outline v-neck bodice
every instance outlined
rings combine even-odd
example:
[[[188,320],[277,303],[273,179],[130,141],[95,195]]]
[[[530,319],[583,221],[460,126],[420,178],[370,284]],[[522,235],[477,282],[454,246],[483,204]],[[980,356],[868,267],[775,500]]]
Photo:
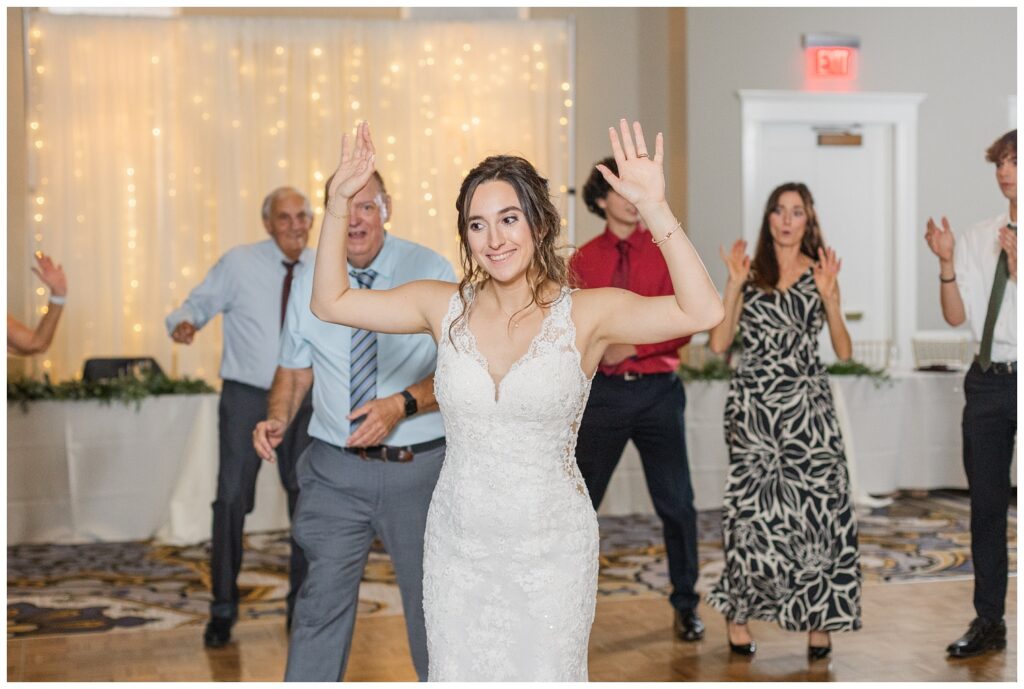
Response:
[[[465,335],[464,340],[469,354],[473,356],[491,379],[494,389],[495,402],[499,401],[502,382],[523,363],[527,361],[536,348],[546,337],[550,337],[549,327],[553,322],[554,308],[549,309],[547,314],[543,318],[537,333],[532,337],[523,354],[514,361],[500,379],[495,379],[490,362],[480,349],[475,335],[469,323],[475,298],[475,291],[472,297],[468,297],[465,318]],[[557,301],[569,300],[569,289],[564,287]],[[449,313],[450,318],[457,317]]]

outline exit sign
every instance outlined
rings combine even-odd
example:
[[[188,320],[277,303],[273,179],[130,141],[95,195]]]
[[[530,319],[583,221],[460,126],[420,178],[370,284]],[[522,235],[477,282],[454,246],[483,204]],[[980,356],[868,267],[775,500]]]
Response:
[[[809,49],[814,76],[818,78],[850,78],[853,73],[853,64],[856,53],[855,49],[844,47],[816,47]]]
[[[860,43],[858,36],[829,32],[803,34],[802,41],[805,58],[805,82],[812,88],[818,87],[843,89],[852,88],[857,77],[857,66]]]

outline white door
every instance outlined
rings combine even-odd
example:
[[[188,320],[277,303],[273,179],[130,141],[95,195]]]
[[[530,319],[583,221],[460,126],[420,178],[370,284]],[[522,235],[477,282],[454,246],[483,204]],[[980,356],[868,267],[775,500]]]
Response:
[[[834,248],[843,262],[839,278],[844,313],[850,334],[855,343],[855,357],[875,366],[883,365],[886,352],[885,342],[893,339],[893,258],[895,246],[892,200],[893,178],[892,126],[887,124],[848,125],[827,123],[817,124],[773,122],[763,124],[758,132],[754,189],[754,199],[758,207],[757,220],[752,227],[745,228],[747,240],[753,251],[763,209],[771,191],[780,184],[792,181],[806,183],[814,198],[815,207],[826,244]],[[833,132],[839,130],[860,136],[860,145],[830,145],[818,142],[824,128]],[[835,359],[826,328],[822,334],[821,358],[829,363]]]

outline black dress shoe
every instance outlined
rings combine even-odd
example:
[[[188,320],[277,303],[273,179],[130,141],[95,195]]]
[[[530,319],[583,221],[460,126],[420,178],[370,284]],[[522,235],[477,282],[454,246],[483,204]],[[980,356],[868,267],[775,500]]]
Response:
[[[971,623],[967,632],[959,639],[948,646],[946,650],[951,657],[962,658],[976,656],[991,650],[1001,650],[1006,648],[1006,629],[1004,620],[994,621],[977,616]]]
[[[212,617],[206,627],[203,635],[204,645],[209,648],[217,648],[225,646],[231,640],[231,631],[234,621],[233,619],[224,617]]]
[[[676,636],[680,639],[688,642],[697,641],[703,639],[705,628],[703,623],[696,611],[691,609],[687,611],[676,610],[674,620],[674,628]]]
[[[731,652],[743,656],[753,656],[756,652],[756,642],[752,639],[749,643],[741,644],[733,643],[729,635],[728,626],[727,624],[727,639]]]

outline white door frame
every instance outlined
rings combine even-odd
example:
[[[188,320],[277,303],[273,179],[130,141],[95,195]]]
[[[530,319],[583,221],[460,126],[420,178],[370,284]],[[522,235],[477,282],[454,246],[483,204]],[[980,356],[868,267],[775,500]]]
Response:
[[[917,131],[918,105],[927,97],[923,93],[813,92],[774,90],[739,90],[742,124],[742,201],[745,232],[757,232],[765,199],[754,197],[760,132],[765,124],[806,124],[818,126],[848,126],[856,124],[884,124],[893,126],[893,226],[895,237],[893,245],[893,342],[898,349],[898,368],[910,368],[913,364],[911,339],[917,328],[917,250],[924,232],[917,229]]]

